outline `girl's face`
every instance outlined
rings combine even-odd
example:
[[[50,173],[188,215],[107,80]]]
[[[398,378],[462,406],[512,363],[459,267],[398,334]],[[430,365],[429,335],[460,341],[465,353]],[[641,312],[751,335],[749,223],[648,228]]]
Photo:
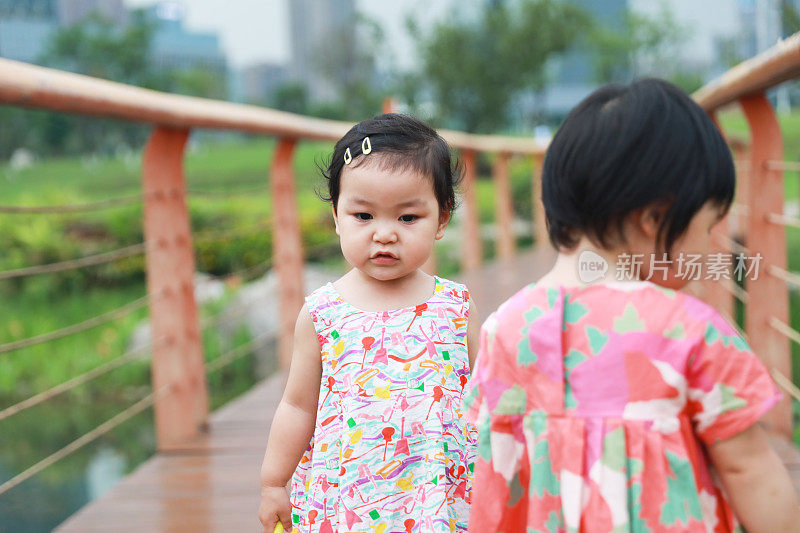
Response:
[[[383,169],[379,154],[355,166],[347,166],[342,170],[337,208],[334,213],[334,219],[343,254],[348,263],[370,277],[383,281],[397,280],[415,272],[431,255],[434,242],[442,237],[450,215],[441,215],[431,180],[409,169]]]
[[[649,219],[647,214],[643,215],[638,224],[638,245],[633,253],[645,253],[640,278],[647,279],[650,275],[650,280],[659,285],[674,289],[678,289],[688,284],[691,279],[686,279],[685,273],[680,270],[686,270],[684,261],[693,255],[700,255],[702,264],[707,261],[712,228],[721,220],[721,212],[719,207],[708,201],[692,218],[685,233],[675,241],[670,252],[670,261],[668,269],[654,269],[651,257],[661,260],[663,253],[656,252],[655,239],[658,227],[657,217]],[[703,271],[704,276],[706,269],[704,264]]]

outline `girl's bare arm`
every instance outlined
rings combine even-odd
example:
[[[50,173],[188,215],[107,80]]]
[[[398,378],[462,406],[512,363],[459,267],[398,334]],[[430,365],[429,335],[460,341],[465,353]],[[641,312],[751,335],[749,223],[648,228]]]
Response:
[[[765,432],[757,423],[731,438],[717,442],[709,447],[710,457],[723,482],[730,502],[737,517],[750,533],[796,532],[800,532],[800,501],[787,471],[777,455],[769,444]]]
[[[468,355],[470,370],[474,370],[475,362],[479,346],[480,323],[477,310],[474,302],[470,299],[469,306],[467,330],[467,341]]]
[[[286,486],[313,435],[315,425],[322,369],[320,349],[315,329],[307,308],[304,306],[299,313],[295,328],[293,354],[287,383],[283,396],[273,419],[266,451],[261,470],[261,489],[262,495],[259,516],[265,532],[272,533],[279,518],[288,532],[291,528],[290,506]]]

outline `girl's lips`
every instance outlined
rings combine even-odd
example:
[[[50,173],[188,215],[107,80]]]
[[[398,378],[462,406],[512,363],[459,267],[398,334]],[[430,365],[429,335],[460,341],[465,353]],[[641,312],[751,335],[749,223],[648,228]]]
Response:
[[[370,259],[374,262],[380,264],[392,264],[398,261],[397,257],[390,253],[378,253],[373,255]]]

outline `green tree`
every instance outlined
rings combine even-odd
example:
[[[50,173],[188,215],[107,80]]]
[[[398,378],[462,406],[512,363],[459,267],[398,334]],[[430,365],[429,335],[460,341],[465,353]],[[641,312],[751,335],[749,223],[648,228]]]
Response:
[[[780,9],[783,33],[786,37],[800,31],[800,13],[792,0],[781,0]]]
[[[143,11],[134,12],[132,22],[127,27],[119,27],[109,20],[95,13],[69,27],[59,30],[52,38],[38,62],[46,66],[99,78],[155,89],[165,89],[166,82],[149,65],[149,52],[154,27],[146,20]],[[96,118],[47,112],[38,116],[33,126],[36,133],[38,151],[51,154],[94,152],[112,152],[121,146],[140,146],[146,138],[148,130],[146,126]]]
[[[730,37],[722,38],[719,43],[720,62],[726,67],[731,68],[743,61],[745,58],[741,52],[741,48],[739,40],[735,35]]]
[[[159,69],[151,61],[151,44],[155,27],[143,10],[133,12],[131,22],[123,28],[95,13],[73,25],[56,32],[38,62],[50,67],[155,90],[214,98],[223,98],[227,95],[225,80],[213,72],[191,67],[172,69]],[[29,120],[30,139],[26,145],[41,153],[54,154],[92,152],[112,152],[121,147],[139,147],[146,141],[149,130],[147,125],[126,123],[89,117],[43,112],[31,116]],[[0,153],[13,152],[14,146],[0,146]]]
[[[271,98],[270,105],[272,108],[299,114],[305,114],[308,112],[309,100],[307,88],[303,84],[295,82],[288,82],[278,87],[274,92]]]
[[[157,89],[163,88],[163,78],[157,76],[149,63],[150,45],[154,29],[151,23],[147,21],[143,12],[139,11],[133,13],[133,21],[122,29],[109,20],[95,13],[73,25],[59,31],[54,35],[39,62],[52,67],[128,84]]]
[[[188,67],[167,72],[165,83],[164,83],[166,91],[192,96],[216,99],[225,99],[227,96],[227,89],[225,77],[220,77],[217,72],[197,67]]]
[[[592,52],[596,82],[603,83],[627,80],[636,77],[647,75],[655,75],[669,79],[687,90],[695,90],[702,82],[702,73],[688,71],[679,64],[677,52],[681,43],[687,38],[688,31],[678,23],[670,10],[663,5],[658,17],[650,17],[627,10],[622,19],[622,26],[617,28],[596,25],[589,35],[588,43]]]
[[[216,72],[193,66],[174,68],[158,68],[151,61],[151,45],[154,33],[154,23],[148,19],[143,10],[133,11],[131,23],[124,27],[116,26],[113,22],[95,13],[73,25],[57,32],[40,60],[42,64],[95,77],[157,90],[210,98],[226,98],[225,80],[219,77]]]
[[[423,66],[422,72],[429,85],[429,90],[443,122],[470,132],[495,132],[507,123],[509,103],[524,90],[541,90],[545,83],[544,66],[550,57],[569,48],[590,24],[586,12],[569,3],[555,0],[522,0],[514,3],[497,0],[484,3],[475,20],[453,18],[437,24],[430,35],[422,39],[420,49]]]

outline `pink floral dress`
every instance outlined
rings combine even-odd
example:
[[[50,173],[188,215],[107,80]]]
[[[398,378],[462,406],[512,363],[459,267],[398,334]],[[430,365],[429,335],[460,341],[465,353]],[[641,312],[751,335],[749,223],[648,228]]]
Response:
[[[370,312],[357,309],[342,299],[331,283],[315,291],[305,299],[320,342],[323,368],[314,436],[292,479],[291,498],[294,525],[302,532],[439,533],[466,531],[476,448],[476,431],[462,411],[462,399],[470,371],[466,340],[470,295],[464,286],[442,278],[436,278],[434,293],[427,303],[390,311]]]
[[[482,326],[480,350],[466,403],[479,431],[473,500],[482,503],[472,509],[469,531],[479,532],[729,532],[739,527],[710,466],[705,446],[745,430],[774,405],[780,396],[765,368],[738,333],[715,310],[695,298],[645,282],[627,282],[575,288],[528,286],[506,301]]]

